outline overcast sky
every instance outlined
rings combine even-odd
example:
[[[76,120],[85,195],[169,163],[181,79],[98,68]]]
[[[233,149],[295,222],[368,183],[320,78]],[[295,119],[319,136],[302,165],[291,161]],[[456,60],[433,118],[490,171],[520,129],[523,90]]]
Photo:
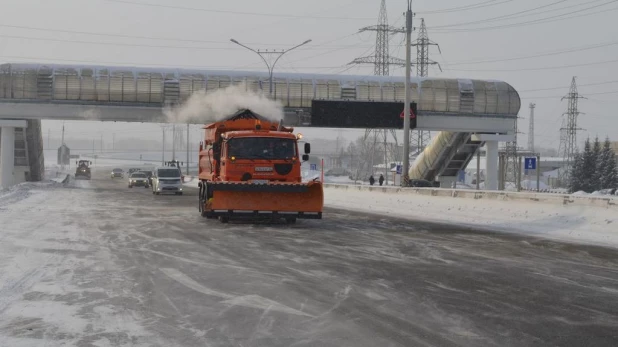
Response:
[[[372,54],[375,38],[372,33],[357,33],[359,28],[376,24],[381,0],[235,0],[219,1],[197,0],[3,0],[0,13],[0,62],[77,63],[107,65],[185,67],[211,69],[265,69],[258,56],[229,42],[230,37],[258,49],[284,49],[310,38],[312,43],[283,57],[274,72],[340,73],[346,70],[346,64],[357,57]],[[614,110],[618,105],[618,0],[415,0],[413,4],[416,27],[425,18],[430,38],[439,44],[442,51],[432,50],[430,57],[440,63],[444,72],[433,66],[430,76],[504,80],[521,92],[522,104],[519,141],[525,146],[528,129],[528,103],[536,102],[536,145],[546,147],[558,147],[561,120],[568,104],[559,98],[567,93],[572,77],[577,76],[580,94],[589,98],[580,102],[579,126],[585,130],[578,134],[579,139],[597,135],[618,140],[618,121]],[[102,132],[106,141],[111,141],[112,133],[122,136],[160,137],[160,128],[154,125],[88,122],[67,122],[67,130],[85,136]],[[402,27],[406,0],[387,0],[389,22]],[[392,55],[404,58],[403,35],[394,35],[390,43]],[[358,66],[344,72],[348,74],[372,74],[373,66]],[[60,122],[44,121],[44,137],[50,127],[55,134],[61,127]],[[404,75],[403,69],[393,67],[390,75]]]

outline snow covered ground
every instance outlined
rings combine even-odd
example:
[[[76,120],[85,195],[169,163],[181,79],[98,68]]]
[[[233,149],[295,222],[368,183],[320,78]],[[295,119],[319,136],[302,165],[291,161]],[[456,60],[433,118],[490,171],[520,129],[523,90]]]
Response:
[[[143,337],[145,341],[150,341],[145,328],[136,322],[140,321],[138,313],[128,308],[122,312],[111,306],[104,304],[106,300],[130,289],[131,285],[120,284],[124,281],[114,268],[103,268],[97,264],[112,257],[109,249],[96,233],[88,233],[84,230],[97,230],[102,226],[90,224],[91,215],[97,212],[89,202],[95,201],[95,192],[89,181],[74,182],[76,189],[65,189],[60,183],[51,181],[38,183],[24,183],[0,192],[0,346],[56,346],[52,340],[45,342],[41,339],[47,335],[64,337],[61,345],[95,345],[99,346],[124,345],[126,341],[117,340],[115,345],[108,339],[112,336]],[[113,282],[112,290],[104,291],[94,283],[103,280]],[[77,273],[76,268],[87,268],[89,273]]]
[[[525,234],[558,240],[614,247],[618,247],[618,208],[609,209],[600,207],[571,205],[567,206],[547,203],[458,198],[358,190],[354,188],[346,189],[325,188],[325,206],[356,211],[362,211],[418,221],[427,221],[495,230]]]

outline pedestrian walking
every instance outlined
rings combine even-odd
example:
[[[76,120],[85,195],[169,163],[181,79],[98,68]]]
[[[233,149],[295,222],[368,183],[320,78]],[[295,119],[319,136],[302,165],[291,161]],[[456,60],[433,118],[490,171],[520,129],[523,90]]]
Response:
[[[375,179],[372,174],[369,178],[369,182],[371,186],[373,186],[375,182]]]
[[[383,175],[381,174],[379,178],[379,185],[382,186],[384,182],[385,179]]]

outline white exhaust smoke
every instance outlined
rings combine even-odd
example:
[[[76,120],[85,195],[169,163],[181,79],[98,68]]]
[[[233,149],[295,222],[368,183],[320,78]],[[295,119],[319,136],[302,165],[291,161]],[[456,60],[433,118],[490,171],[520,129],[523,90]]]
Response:
[[[168,122],[173,123],[199,123],[206,124],[219,121],[229,116],[242,109],[248,109],[264,117],[274,121],[278,121],[282,119],[284,114],[282,104],[268,98],[262,93],[257,93],[252,91],[248,91],[245,83],[231,86],[226,88],[208,92],[203,90],[193,93],[187,101],[177,107],[163,109]]]

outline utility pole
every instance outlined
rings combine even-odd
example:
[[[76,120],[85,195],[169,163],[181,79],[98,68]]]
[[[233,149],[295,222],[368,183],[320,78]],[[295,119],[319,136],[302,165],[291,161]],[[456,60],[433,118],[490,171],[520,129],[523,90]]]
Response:
[[[429,50],[430,46],[436,46],[441,53],[439,45],[429,39],[424,19],[422,18],[417,40],[410,45],[417,48],[417,57],[415,62],[412,63],[416,65],[417,76],[422,77],[428,77],[428,69],[430,65],[436,65],[442,70],[439,63],[429,59]],[[421,153],[431,140],[431,134],[429,131],[417,130],[412,133],[411,143],[416,147],[417,152]]]
[[[175,161],[176,159],[175,154],[176,156],[176,124],[173,124],[172,127],[172,133],[173,131],[172,138],[172,161]]]
[[[518,118],[515,118],[514,123],[514,137],[513,141],[506,143],[505,152],[506,159],[505,166],[501,180],[504,185],[507,182],[511,182],[517,185],[518,183],[518,174],[521,170],[518,147],[517,139],[518,135]],[[515,188],[519,191],[519,186]],[[506,186],[503,186],[502,189],[506,188]]]
[[[358,32],[372,31],[376,32],[376,41],[374,54],[372,56],[358,57],[347,65],[360,64],[370,64],[374,65],[374,75],[379,76],[388,76],[390,71],[390,65],[405,66],[405,60],[390,56],[389,43],[389,35],[395,33],[400,33],[404,32],[403,30],[389,25],[388,20],[385,0],[382,0],[377,25],[360,28]],[[388,166],[388,162],[386,153],[387,133],[386,129],[366,129],[366,138],[370,133],[374,133],[374,136],[384,136],[384,147],[385,151],[384,162],[385,167]],[[388,181],[388,173],[386,178]],[[377,96],[378,99],[382,98]]]
[[[115,133],[113,133],[112,148],[112,150],[115,150]]]
[[[189,173],[189,169],[190,151],[190,125],[191,124],[187,123],[187,141],[186,156],[187,154],[186,163],[186,174],[188,177]]]
[[[566,113],[564,113],[567,117],[562,124],[561,131],[560,152],[563,158],[563,166],[559,173],[560,183],[563,187],[567,185],[573,165],[574,157],[577,147],[577,131],[582,129],[577,127],[577,119],[580,113],[578,110],[578,99],[584,98],[578,94],[576,82],[576,77],[573,77],[570,89],[568,94],[561,99],[568,99],[568,108]]]
[[[166,135],[165,137],[166,128],[165,130],[166,125],[163,125],[161,126],[162,130],[162,166],[166,165],[165,164],[165,147]]]
[[[528,142],[527,147],[530,152],[534,152],[534,110],[536,106],[536,104],[535,103],[531,103],[529,104],[530,112],[529,125],[528,138]]]
[[[374,75],[381,76],[389,76],[389,66],[392,65],[405,66],[405,60],[390,56],[389,45],[389,35],[392,33],[401,33],[402,30],[389,25],[387,15],[385,0],[382,0],[378,20],[378,25],[360,28],[359,32],[372,31],[376,31],[376,41],[375,50],[373,56],[368,56],[357,58],[347,65],[360,64],[374,64]]]
[[[411,44],[412,22],[412,0],[407,0],[408,6],[406,13],[406,50],[405,73],[405,91],[404,114],[404,126],[403,161],[402,172],[403,176],[401,181],[403,186],[407,186],[409,181],[409,162],[410,140],[410,76],[411,54]]]

